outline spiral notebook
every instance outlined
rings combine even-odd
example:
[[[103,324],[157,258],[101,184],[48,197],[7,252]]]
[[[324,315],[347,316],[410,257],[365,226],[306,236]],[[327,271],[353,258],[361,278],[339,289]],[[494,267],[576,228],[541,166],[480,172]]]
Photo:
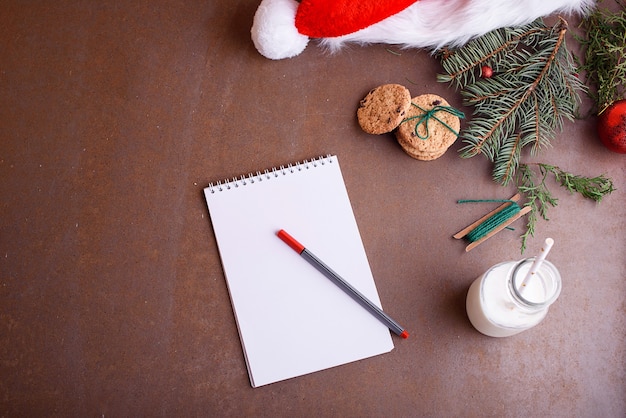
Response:
[[[275,235],[278,230],[285,229],[352,285],[380,307],[380,301],[342,175],[337,156],[328,156],[274,168],[228,181],[210,184],[204,191],[236,320],[251,383],[256,387],[326,369],[391,351],[394,347],[389,329],[290,248]]]

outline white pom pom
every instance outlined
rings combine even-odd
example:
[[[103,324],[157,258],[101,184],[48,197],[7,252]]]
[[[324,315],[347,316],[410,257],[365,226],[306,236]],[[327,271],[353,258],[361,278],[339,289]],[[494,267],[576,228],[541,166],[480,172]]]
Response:
[[[301,53],[306,47],[309,39],[307,36],[300,34],[295,26],[295,19],[296,13],[299,3],[294,0],[263,0],[255,13],[253,24],[251,31],[252,39],[257,50],[265,57],[271,59],[280,59],[293,57]]]

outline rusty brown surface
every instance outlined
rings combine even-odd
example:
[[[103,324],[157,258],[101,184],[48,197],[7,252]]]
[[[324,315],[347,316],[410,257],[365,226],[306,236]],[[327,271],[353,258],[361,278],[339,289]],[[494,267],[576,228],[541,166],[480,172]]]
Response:
[[[352,47],[330,56],[313,43],[297,58],[275,62],[258,55],[248,36],[257,1],[174,1],[107,1],[3,2],[0,10],[0,416],[562,416],[626,416],[625,157],[608,152],[595,138],[593,118],[567,122],[551,148],[528,160],[544,161],[584,175],[608,174],[618,189],[598,205],[553,186],[560,201],[547,222],[540,223],[526,255],[535,255],[547,235],[557,241],[549,257],[563,276],[563,292],[540,327],[507,339],[486,338],[472,328],[463,309],[466,290],[474,278],[496,262],[521,258],[519,234],[524,227],[521,221],[469,253],[450,236],[492,208],[458,206],[457,198],[509,198],[515,189],[494,184],[486,158],[459,159],[460,140],[440,159],[426,163],[408,158],[391,135],[373,136],[361,132],[355,116],[359,100],[372,88],[385,83],[403,83],[413,94],[436,93],[461,108],[459,92],[435,81],[440,64],[426,52],[382,46]],[[408,340],[394,339],[395,349],[389,354],[255,389],[251,388],[202,188],[212,181],[330,153],[337,153],[383,306],[412,333]]]

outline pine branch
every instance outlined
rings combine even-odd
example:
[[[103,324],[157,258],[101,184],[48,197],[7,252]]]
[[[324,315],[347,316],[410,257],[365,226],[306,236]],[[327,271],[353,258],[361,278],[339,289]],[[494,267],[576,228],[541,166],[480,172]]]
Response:
[[[485,64],[491,64],[494,71],[498,70],[497,63],[504,59],[507,55],[515,50],[522,39],[528,38],[549,28],[535,27],[531,24],[520,28],[515,28],[496,30],[467,44],[464,48],[455,50],[444,48],[439,55],[443,67],[446,73],[437,75],[437,81],[442,82],[454,82],[457,88],[462,88],[476,81],[476,69]]]
[[[546,183],[548,174],[552,174],[556,182],[567,189],[571,193],[579,193],[584,197],[599,202],[602,198],[615,190],[611,179],[603,175],[592,177],[586,177],[572,174],[563,170],[558,167],[543,163],[535,163],[531,164],[520,164],[517,180],[517,189],[526,196],[527,200],[526,206],[530,206],[531,210],[528,215],[526,232],[521,236],[522,240],[521,253],[526,249],[527,240],[534,235],[537,221],[541,218],[548,220],[547,214],[549,207],[557,207],[558,199],[552,195]],[[533,170],[533,166],[538,167],[539,175]],[[540,177],[538,183],[536,177]]]
[[[547,27],[539,20],[523,27],[499,29],[472,41],[462,48],[443,51],[440,56],[445,74],[438,75],[438,81],[451,83],[461,90],[465,105],[474,107],[474,115],[461,135],[465,145],[460,151],[462,157],[467,158],[482,154],[495,164],[492,173],[494,180],[506,185],[514,178],[524,148],[530,147],[532,155],[549,145],[557,130],[562,129],[563,118],[574,120],[579,101],[578,91],[585,88],[576,77],[573,61],[565,46],[567,23],[563,20],[553,27]],[[493,78],[477,78],[483,65],[490,65],[494,72]]]

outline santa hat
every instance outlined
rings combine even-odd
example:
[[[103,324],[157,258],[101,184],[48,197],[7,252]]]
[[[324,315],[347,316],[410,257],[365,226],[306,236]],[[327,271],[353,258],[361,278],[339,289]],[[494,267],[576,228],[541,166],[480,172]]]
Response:
[[[400,0],[304,0],[300,3],[294,0],[262,0],[255,16],[251,32],[254,45],[261,54],[270,59],[281,59],[296,56],[306,48],[310,37],[319,39],[321,43],[334,51],[347,42],[396,44],[404,47],[431,48],[440,48],[444,46],[457,46],[497,28],[523,25],[543,16],[558,12],[567,13],[588,11],[594,6],[595,0]]]
[[[304,0],[299,3],[294,0],[263,0],[255,15],[252,30],[252,39],[259,52],[268,58],[275,59],[289,58],[299,54],[304,50],[310,37],[315,38],[325,38],[338,37],[356,32],[400,12],[418,0],[407,0]]]
[[[353,1],[349,0],[303,0],[299,5],[295,19],[295,25],[299,33],[314,38],[337,37],[353,33],[379,22],[398,13],[418,0],[396,0],[392,1],[366,0]]]

